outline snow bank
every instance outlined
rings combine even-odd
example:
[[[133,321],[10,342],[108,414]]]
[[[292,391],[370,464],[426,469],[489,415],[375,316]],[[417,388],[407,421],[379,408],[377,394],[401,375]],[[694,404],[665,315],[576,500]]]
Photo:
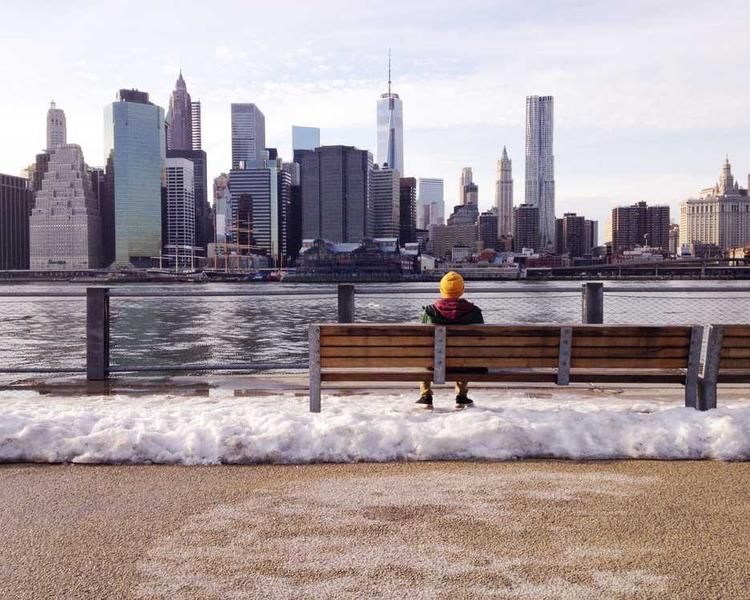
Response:
[[[307,398],[287,394],[254,397],[234,397],[227,394],[203,398],[164,396],[141,398],[129,396],[64,398],[0,395],[0,462],[161,463],[198,464],[275,462],[285,463],[466,459],[507,459],[542,457],[581,459],[643,458],[750,460],[750,402],[703,413],[657,401],[632,403],[607,398],[590,400],[560,397],[548,400],[509,396],[509,392],[480,390],[477,407],[458,412],[439,406],[432,413],[413,408],[414,394],[392,395],[378,394],[323,398],[323,413],[315,415],[307,412]]]

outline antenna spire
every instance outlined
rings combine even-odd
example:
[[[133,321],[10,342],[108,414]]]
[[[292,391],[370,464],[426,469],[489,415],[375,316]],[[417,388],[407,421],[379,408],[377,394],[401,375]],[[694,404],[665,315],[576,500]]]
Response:
[[[391,91],[391,50],[389,47],[388,52],[388,93],[390,97]]]

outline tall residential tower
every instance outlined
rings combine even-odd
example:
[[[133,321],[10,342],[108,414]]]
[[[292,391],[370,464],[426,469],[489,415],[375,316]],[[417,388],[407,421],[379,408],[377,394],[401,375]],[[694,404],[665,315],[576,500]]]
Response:
[[[528,96],[526,100],[526,128],[525,203],[539,209],[539,251],[554,251],[555,221],[555,191],[553,141],[553,96]]]

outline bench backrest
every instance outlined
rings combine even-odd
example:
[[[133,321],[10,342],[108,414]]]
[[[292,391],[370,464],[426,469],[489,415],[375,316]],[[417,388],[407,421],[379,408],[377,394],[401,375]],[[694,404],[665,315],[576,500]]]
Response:
[[[750,325],[714,325],[710,327],[709,333],[705,367],[705,372],[707,377],[721,373],[740,370],[750,371]]]
[[[491,325],[474,325],[472,326],[454,326],[446,327],[446,365],[447,369],[480,367],[497,368],[556,368],[558,364],[561,326]]]
[[[692,328],[688,326],[622,326],[583,325],[572,327],[572,345],[571,368],[592,369],[662,369],[687,368],[690,359]],[[692,348],[700,350],[700,339]]]
[[[482,325],[438,327],[430,325],[392,324],[332,324],[319,326],[320,368],[433,368],[440,361],[442,370],[483,367],[501,369],[673,369],[688,368],[690,361],[697,361],[700,348],[700,332],[689,326],[515,325]],[[750,348],[747,349],[747,362],[750,367]],[[436,333],[444,336],[444,342]]]
[[[341,324],[341,325],[320,325],[320,368],[345,368],[349,367],[382,368],[406,367],[417,368],[432,368],[434,361],[434,338],[435,328],[431,325]]]

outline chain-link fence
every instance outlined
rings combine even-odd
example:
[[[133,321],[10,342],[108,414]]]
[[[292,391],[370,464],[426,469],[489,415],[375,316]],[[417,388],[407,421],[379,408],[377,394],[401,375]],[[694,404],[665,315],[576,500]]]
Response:
[[[480,307],[486,323],[538,323],[545,322],[560,323],[581,322],[581,291],[558,292],[553,290],[544,293],[514,292],[494,292],[487,290],[470,293],[465,297]],[[359,322],[412,322],[419,321],[423,308],[436,300],[436,292],[398,294],[384,290],[376,293],[370,292],[357,293],[355,303],[355,320]]]
[[[605,287],[604,302],[604,322],[613,324],[696,325],[739,323],[750,323],[750,292],[728,288],[721,291],[702,291],[698,288],[692,291],[649,290],[645,291],[607,291]]]
[[[0,297],[0,372],[34,372],[44,369],[49,372],[60,371],[72,372],[85,369],[86,357],[86,299],[81,293],[75,296],[37,295],[18,294]]]
[[[265,296],[254,294],[140,297],[136,296],[113,296],[110,301],[110,363],[115,370],[166,367],[225,368],[247,365],[276,365],[280,368],[297,368],[307,366],[307,324],[314,322],[336,322],[336,294],[296,294]]]

